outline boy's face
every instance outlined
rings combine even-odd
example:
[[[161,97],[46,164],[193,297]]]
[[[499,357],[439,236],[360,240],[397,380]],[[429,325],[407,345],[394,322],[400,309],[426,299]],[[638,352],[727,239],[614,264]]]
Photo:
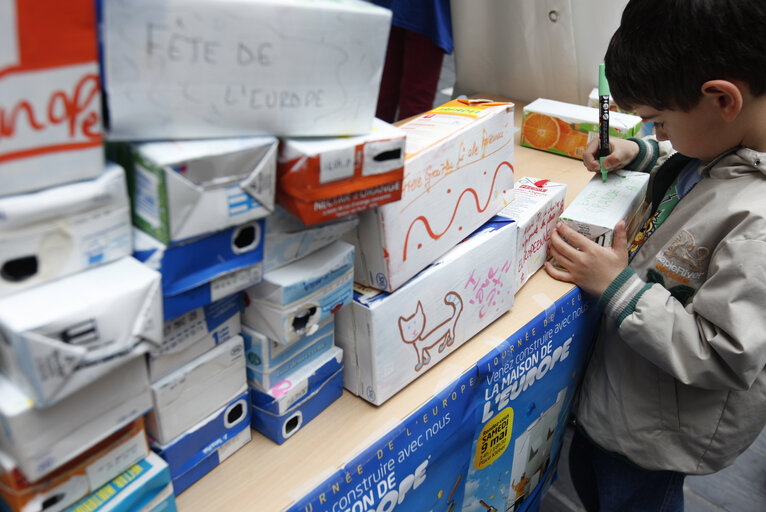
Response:
[[[675,150],[686,156],[699,159],[703,161],[709,161],[734,146],[726,135],[727,130],[723,124],[719,113],[710,108],[706,102],[700,102],[697,106],[686,112],[678,110],[657,110],[648,106],[639,106],[635,108],[636,113],[645,121],[653,121],[657,139],[670,141]]]

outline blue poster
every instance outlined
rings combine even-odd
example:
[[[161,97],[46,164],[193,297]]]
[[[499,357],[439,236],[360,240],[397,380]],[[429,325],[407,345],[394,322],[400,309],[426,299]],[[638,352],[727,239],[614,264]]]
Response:
[[[591,346],[597,314],[594,301],[586,300],[576,288],[489,353],[467,372],[305,497],[290,508],[289,512],[502,512],[534,510],[554,475],[567,419]]]

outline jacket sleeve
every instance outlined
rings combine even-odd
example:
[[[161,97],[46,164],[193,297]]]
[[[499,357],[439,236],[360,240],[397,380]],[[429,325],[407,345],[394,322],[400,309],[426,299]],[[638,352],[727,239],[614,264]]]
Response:
[[[606,315],[616,322],[620,338],[640,355],[685,384],[708,389],[748,389],[766,365],[766,316],[763,309],[766,304],[766,241],[738,237],[738,240],[724,240],[717,247],[711,257],[707,280],[701,285],[690,302],[685,306],[675,298],[661,284],[644,282],[629,266],[617,277],[599,299]]]
[[[627,139],[637,143],[639,147],[639,155],[625,168],[628,170],[644,172],[652,172],[659,168],[675,151],[672,146],[668,141],[657,141],[655,136],[651,135],[643,138],[629,138]]]

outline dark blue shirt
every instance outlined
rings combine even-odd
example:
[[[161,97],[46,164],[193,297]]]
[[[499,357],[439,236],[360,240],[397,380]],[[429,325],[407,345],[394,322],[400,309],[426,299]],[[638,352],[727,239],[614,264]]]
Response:
[[[450,0],[370,0],[375,4],[389,9],[393,11],[392,25],[428,36],[433,42],[447,53],[453,53],[453,44],[450,5]]]

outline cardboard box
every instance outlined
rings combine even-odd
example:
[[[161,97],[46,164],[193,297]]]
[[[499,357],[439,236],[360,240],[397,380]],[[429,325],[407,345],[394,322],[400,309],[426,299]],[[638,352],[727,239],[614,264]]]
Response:
[[[247,378],[249,382],[263,390],[268,390],[301,367],[309,363],[334,346],[334,317],[328,317],[314,334],[305,336],[295,342],[285,345],[270,339],[257,331],[247,326],[242,326],[242,334],[245,344],[247,367]]]
[[[0,197],[0,297],[130,255],[131,251],[130,214],[124,171],[118,165],[110,164],[102,175],[94,179],[59,186],[31,193]]]
[[[520,145],[550,152],[561,155],[581,159],[588,143],[598,137],[599,129],[599,109],[580,105],[540,98],[524,106],[520,139]],[[609,122],[609,137],[627,138],[641,135],[641,118],[634,115],[617,112],[611,112]]]
[[[109,114],[109,136],[115,140],[177,139],[265,134],[311,136],[358,134],[369,132],[373,121],[391,21],[391,11],[360,1],[307,2],[300,0],[252,0],[248,2],[197,0],[180,4],[166,0],[144,0],[127,4],[118,1],[102,0],[102,33],[104,86]]]
[[[160,272],[162,276],[163,314],[165,322],[257,284],[262,278],[262,263],[264,251],[264,237],[263,220],[258,220],[201,237],[166,245],[138,229],[134,230],[134,257],[148,266]]]
[[[319,223],[364,211],[401,198],[405,144],[405,131],[376,118],[371,133],[352,137],[320,138],[285,138],[281,139],[278,169],[277,201],[308,225]]]
[[[151,385],[154,407],[146,417],[147,430],[152,441],[161,444],[167,444],[236,396],[246,380],[243,340],[239,335],[217,346],[165,377]]]
[[[147,359],[150,381],[154,382],[171,373],[216,346],[241,332],[241,318],[242,298],[240,293],[236,293],[164,323],[162,347],[149,351]]]
[[[514,300],[515,287],[517,225],[507,219],[496,217],[402,287],[390,294],[356,284],[354,302],[337,316],[336,344],[344,350],[344,386],[353,393],[377,405],[381,404],[443,359],[458,347],[511,308]]]
[[[38,481],[145,413],[152,405],[144,358],[137,354],[128,361],[112,370],[108,375],[92,383],[57,403],[43,409],[35,408],[32,399],[0,373],[0,450],[9,455],[29,482]]]
[[[628,241],[633,240],[633,235],[643,222],[644,202],[650,177],[648,173],[624,170],[608,173],[606,182],[603,182],[600,175],[595,175],[569,205],[561,215],[561,220],[580,233],[602,246],[611,247],[613,239],[614,229],[620,220],[624,220],[629,234]]]
[[[138,418],[127,426],[102,441],[63,467],[39,481],[30,483],[9,457],[0,452],[0,508],[4,504],[10,511],[19,512],[61,510],[81,499],[147,456],[149,451],[142,418]]]
[[[159,274],[130,257],[125,258],[14,294],[0,300],[0,369],[35,400],[34,407],[46,407],[63,399],[97,379],[110,373],[135,355],[144,353],[152,344],[159,346],[162,342],[162,315]]]
[[[354,247],[341,241],[337,241],[297,261],[266,274],[262,282],[246,291],[245,309],[242,318],[242,323],[256,329],[271,339],[283,344],[295,342],[304,336],[313,334],[323,321],[352,301]]]
[[[553,182],[545,179],[526,177],[522,177],[515,184],[515,196],[513,201],[497,215],[516,221],[518,227],[517,244],[516,250],[517,260],[515,290],[518,291],[529,278],[540,268],[548,258],[551,234],[563,210],[567,188],[566,184]]]
[[[2,143],[0,147],[0,195],[22,193],[98,176],[103,171],[104,159],[102,146],[101,103],[95,11],[92,0],[75,0],[64,3],[54,0],[27,1],[6,0],[0,8],[0,110],[3,114]]]
[[[248,138],[166,142],[151,142],[131,145],[132,165],[126,164],[132,195],[134,224],[164,243],[176,242],[243,224],[267,215],[274,209],[277,139],[273,137],[252,137]]]
[[[160,457],[153,453],[149,453],[146,458],[131,467],[97,490],[68,509],[74,512],[177,512],[171,479],[167,464]]]
[[[178,495],[213,469],[251,440],[250,415],[247,386],[243,385],[239,395],[166,445],[153,444],[151,448],[168,463],[173,483],[174,493]]]
[[[268,272],[302,258],[339,239],[345,233],[353,229],[358,224],[358,217],[350,216],[309,227],[281,207],[277,206],[274,211],[265,220],[264,272]]]
[[[262,391],[256,387],[250,386],[250,398],[252,406],[252,427],[278,444],[282,444],[342,395],[343,354],[340,348],[334,347],[320,358],[298,370],[267,392]]]
[[[393,291],[441,256],[508,204],[513,196],[513,103],[483,103],[471,104],[455,100],[401,125],[407,136],[402,200],[359,214],[360,222],[354,237],[350,237],[357,249],[355,281],[386,291]]]

